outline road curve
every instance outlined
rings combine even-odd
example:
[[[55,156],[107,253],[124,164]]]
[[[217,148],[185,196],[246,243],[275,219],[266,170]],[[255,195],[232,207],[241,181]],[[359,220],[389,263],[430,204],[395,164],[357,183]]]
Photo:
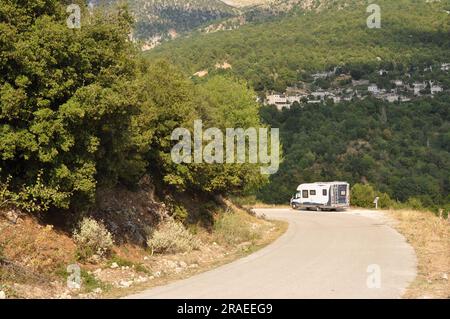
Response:
[[[400,298],[408,284],[416,277],[416,259],[414,251],[406,242],[402,236],[389,226],[387,221],[376,214],[366,211],[352,211],[345,213],[316,213],[302,212],[285,209],[259,209],[258,214],[263,213],[270,218],[289,221],[289,227],[286,233],[271,245],[249,256],[218,268],[168,285],[154,288],[128,297],[129,298],[142,298],[219,299],[242,298],[255,299],[304,298]]]

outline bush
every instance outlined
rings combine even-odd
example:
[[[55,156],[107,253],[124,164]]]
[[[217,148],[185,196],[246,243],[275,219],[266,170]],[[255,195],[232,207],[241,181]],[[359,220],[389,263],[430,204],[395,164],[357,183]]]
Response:
[[[225,213],[214,223],[214,231],[218,241],[227,244],[231,245],[238,244],[244,242],[252,241],[258,238],[258,233],[252,230],[250,225],[240,214],[234,213]]]
[[[388,194],[384,193],[380,193],[376,195],[379,197],[378,208],[383,209],[392,208],[394,205],[395,207],[395,201],[392,200]]]
[[[376,195],[375,191],[371,185],[365,184],[356,184],[352,187],[351,192],[351,204],[354,206],[366,208],[373,208],[374,206],[373,202],[376,196]]]
[[[199,241],[180,223],[172,219],[169,219],[161,224],[158,230],[155,231],[147,241],[147,246],[151,249],[153,253],[175,253],[191,251],[199,248]]]
[[[97,259],[106,257],[109,255],[114,244],[111,233],[107,230],[103,224],[91,218],[84,218],[79,225],[79,229],[73,233],[73,237],[77,245],[77,257],[81,260],[92,261],[96,261]]]
[[[424,208],[424,207],[420,199],[416,197],[410,197],[405,204],[407,207],[416,210],[423,210]]]

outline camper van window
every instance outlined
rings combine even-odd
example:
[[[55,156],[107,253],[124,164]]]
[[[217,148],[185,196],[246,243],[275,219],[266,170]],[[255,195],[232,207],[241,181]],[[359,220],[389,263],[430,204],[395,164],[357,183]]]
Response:
[[[303,190],[302,195],[303,198],[308,198],[308,191],[307,190]]]
[[[310,190],[310,194],[311,196],[315,196],[316,195],[316,191],[314,190]]]
[[[343,190],[339,193],[341,193],[341,196],[346,196],[346,192],[347,191]]]
[[[325,189],[323,189],[323,196],[327,196],[327,190]]]

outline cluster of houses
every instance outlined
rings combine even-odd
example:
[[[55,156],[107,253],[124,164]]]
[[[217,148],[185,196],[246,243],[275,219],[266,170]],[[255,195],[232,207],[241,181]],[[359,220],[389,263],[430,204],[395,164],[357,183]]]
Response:
[[[345,88],[323,89],[312,91],[303,88],[289,87],[285,93],[278,93],[272,92],[267,94],[264,103],[267,105],[274,105],[280,110],[284,108],[290,108],[295,102],[299,103],[316,104],[324,103],[328,101],[332,101],[336,103],[358,99],[363,99],[369,96],[392,103],[397,102],[408,102],[415,98],[422,96],[432,96],[445,90],[440,84],[432,81],[426,82],[416,82],[411,85],[403,82],[402,80],[395,80],[391,81],[393,89],[388,90],[379,88],[377,84],[370,83],[370,80],[352,80],[351,86]],[[330,76],[333,72],[325,72],[312,75],[314,79],[325,78]],[[441,71],[446,71],[450,70],[450,63],[445,63],[441,65]],[[388,72],[380,69],[379,74],[383,75]]]

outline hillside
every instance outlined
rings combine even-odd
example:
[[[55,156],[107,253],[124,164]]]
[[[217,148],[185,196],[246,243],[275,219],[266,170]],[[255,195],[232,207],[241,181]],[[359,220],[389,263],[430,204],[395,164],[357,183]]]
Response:
[[[171,39],[217,20],[228,18],[236,15],[237,11],[232,7],[219,0],[129,0],[124,2],[126,2],[135,19],[134,30],[134,37],[151,43],[155,43],[162,40]],[[120,0],[107,2],[100,0],[95,0],[91,2],[95,8],[102,4],[112,7],[125,1]]]
[[[146,56],[151,59],[164,57],[179,65],[189,74],[206,69],[211,74],[230,73],[247,80],[261,93],[270,91],[285,92],[287,87],[318,87],[322,91],[332,86],[337,90],[347,90],[342,84],[361,79],[378,84],[389,92],[397,75],[406,83],[424,81],[436,81],[448,89],[448,72],[423,72],[428,66],[450,61],[450,27],[447,2],[401,1],[380,1],[382,12],[382,29],[368,29],[366,7],[358,2],[339,2],[338,7],[329,2],[314,2],[318,10],[296,11],[267,21],[248,24],[237,30],[210,34],[197,34],[187,39],[179,39],[148,52]],[[449,183],[450,159],[448,135],[448,93],[443,92],[439,98],[421,98],[402,104],[366,99],[351,99],[340,104],[308,105],[300,104],[282,112],[267,106],[261,112],[262,118],[269,126],[281,128],[281,137],[285,158],[280,170],[257,195],[265,202],[286,203],[299,183],[323,180],[343,179],[353,183],[371,183],[379,191],[386,194],[395,201],[418,203],[436,210],[449,204],[450,187]],[[312,73],[330,71],[342,74],[326,80],[313,81]],[[231,67],[225,71],[215,66],[225,60]],[[388,69],[388,75],[380,76],[377,72]]]
[[[215,63],[225,60],[233,66],[233,73],[250,81],[256,90],[284,90],[287,86],[294,85],[313,71],[324,70],[341,65],[349,65],[352,69],[362,65],[381,66],[390,63],[407,66],[411,64],[433,61],[450,61],[450,31],[449,16],[446,12],[449,3],[401,0],[401,1],[379,1],[382,8],[382,29],[369,29],[366,24],[367,17],[366,6],[356,2],[345,8],[334,7],[319,11],[295,12],[291,14],[260,23],[251,23],[229,32],[220,32],[212,34],[197,34],[186,39],[178,39],[147,53],[150,59],[164,57],[183,68],[189,75],[204,69],[214,70]]]
[[[358,183],[369,183],[375,185],[377,190],[386,194],[395,201],[408,202],[413,205],[432,207],[436,210],[445,206],[450,210],[450,130],[449,95],[401,104],[391,104],[373,99],[340,103],[340,104],[294,106],[291,110],[278,111],[272,107],[265,107],[261,112],[262,119],[271,126],[280,128],[285,157],[278,173],[271,178],[271,183],[263,188],[259,194],[260,198],[265,202],[286,203],[300,183],[327,180],[345,180],[354,185]],[[393,204],[384,194],[383,205],[389,206]]]

